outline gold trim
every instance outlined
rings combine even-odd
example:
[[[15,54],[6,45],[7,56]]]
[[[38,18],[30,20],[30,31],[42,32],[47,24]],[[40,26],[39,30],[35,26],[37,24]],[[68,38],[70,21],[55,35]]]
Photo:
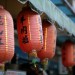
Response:
[[[29,28],[30,35],[30,39],[31,41],[31,36],[30,25],[29,15],[28,14],[28,18]]]
[[[5,45],[7,45],[5,46],[6,47],[6,52],[8,51],[8,31],[7,31],[7,18],[6,15],[4,16],[4,21],[5,21],[4,27],[5,26]],[[5,55],[6,56],[6,55]],[[6,58],[6,57],[5,57]]]
[[[45,49],[44,47],[45,51],[46,51],[47,46],[46,48],[47,42],[47,27],[45,30],[45,37],[44,35],[45,39]]]

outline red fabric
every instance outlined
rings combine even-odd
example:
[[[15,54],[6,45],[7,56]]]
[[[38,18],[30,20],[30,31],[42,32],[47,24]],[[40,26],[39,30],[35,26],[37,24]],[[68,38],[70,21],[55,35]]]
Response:
[[[3,10],[3,7],[0,7],[0,63],[8,61],[10,61],[14,55],[14,33],[13,20],[11,16],[8,11],[7,12],[4,8]]]
[[[43,33],[44,41],[43,39],[44,43],[43,48],[42,50],[38,52],[38,57],[42,60],[46,58],[52,59],[51,58],[55,55],[56,41],[56,35],[57,37],[55,25],[51,25],[48,21],[44,20],[43,23]],[[46,48],[45,49],[45,47],[46,47]]]
[[[71,66],[75,65],[75,53],[74,55],[75,51],[75,46],[71,41],[67,41],[63,44],[62,51],[62,59],[63,65],[69,67],[67,66]]]
[[[34,49],[38,51],[42,48],[43,44],[43,40],[42,27],[40,15],[33,11],[28,7],[24,8],[19,14],[17,20],[17,25],[18,37],[20,48],[25,52],[29,53]],[[25,31],[23,33],[23,27],[25,27]]]

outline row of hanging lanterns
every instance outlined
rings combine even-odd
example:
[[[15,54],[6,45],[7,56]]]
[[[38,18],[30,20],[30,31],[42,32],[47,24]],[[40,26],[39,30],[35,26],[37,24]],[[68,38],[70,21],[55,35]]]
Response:
[[[55,56],[56,41],[56,39],[57,35],[55,25],[52,24],[46,20],[45,19],[42,23],[41,20],[41,18],[39,14],[34,11],[27,5],[27,6],[23,8],[21,12],[19,14],[17,18],[17,24],[18,38],[20,47],[23,52],[27,52],[29,55],[30,56],[39,57],[41,60],[42,62],[43,60],[45,64],[47,64],[47,61],[44,61],[46,59],[50,59],[53,58],[54,54]]]
[[[54,34],[55,35],[56,35],[54,30],[53,32],[51,28],[50,30],[52,35],[49,35],[49,29],[46,30],[45,27],[45,25],[42,25],[44,26],[43,29],[45,31],[42,31],[42,27],[41,19],[40,15],[33,11],[32,11],[30,7],[25,7],[27,8],[23,8],[23,9],[18,16],[17,23],[18,36],[20,48],[25,52],[29,53],[27,54],[35,53],[35,55],[38,50],[38,56],[41,60],[42,57],[43,59],[46,58],[51,58],[53,57],[55,53],[54,52],[55,46],[52,46],[52,47],[51,46],[52,43],[52,45],[54,45],[56,37],[55,37],[53,38]],[[4,10],[2,6],[0,6],[0,51],[1,49],[0,54],[1,59],[0,57],[0,63],[3,62],[10,61],[12,58],[14,54],[14,32],[13,21],[11,16],[5,9]],[[39,53],[41,53],[42,52],[45,51],[44,56],[46,57],[39,56],[41,55]],[[48,25],[47,26],[50,26],[52,29],[52,26],[54,27],[54,25],[53,25],[51,26],[49,25],[50,23],[46,21]],[[51,43],[50,45],[49,46],[49,42],[47,41],[52,41]],[[50,48],[50,47],[51,47],[51,48],[52,49],[47,50],[46,48]],[[49,39],[49,37],[51,37],[54,39]],[[43,46],[43,42],[44,40],[44,45]],[[50,40],[46,40],[47,38]],[[39,52],[39,51],[41,50],[41,52]],[[46,27],[48,28],[50,27]],[[44,39],[43,38],[44,35]]]
[[[9,12],[4,9],[3,6],[0,6],[0,63],[3,63],[11,60],[14,55],[14,26],[13,28],[14,24],[13,26],[13,20]]]
[[[24,7],[20,13],[19,13],[17,21],[17,22],[18,38],[20,47],[23,51],[28,53],[29,54],[35,53],[33,54],[36,56],[38,56],[41,60],[41,61],[45,59],[46,59],[46,62],[48,58],[49,59],[53,58],[54,54],[55,56],[56,41],[57,34],[56,30],[55,25],[52,24],[46,20],[43,21],[41,25],[41,20],[40,15],[33,11],[32,11],[30,7],[25,7],[25,9]],[[72,42],[68,42],[68,43],[69,44],[65,43],[62,49],[62,59],[64,66],[71,66],[75,65],[74,62],[74,56],[73,51],[74,53],[74,48]],[[43,31],[42,29],[43,27]],[[65,50],[64,48],[65,46]],[[37,55],[36,53],[37,51]]]
[[[28,5],[27,7],[23,8],[21,12],[19,14],[17,20],[17,25],[18,37],[20,48],[21,48],[23,52],[27,52],[31,57],[33,55],[37,57],[38,56],[41,60],[41,61],[45,59],[49,59],[53,58],[54,54],[55,56],[56,40],[57,35],[56,31],[57,32],[54,24],[51,24],[49,21],[45,20],[44,19],[41,23],[41,18],[39,14],[33,11],[32,10]],[[14,33],[13,20],[9,12],[5,10],[1,5],[0,7],[0,63],[8,61],[10,61],[14,55]],[[74,48],[75,50],[74,46],[75,47],[74,43],[73,43],[70,41],[66,41],[63,46],[62,49],[62,61],[65,67],[66,66],[71,66],[75,65],[75,53]]]

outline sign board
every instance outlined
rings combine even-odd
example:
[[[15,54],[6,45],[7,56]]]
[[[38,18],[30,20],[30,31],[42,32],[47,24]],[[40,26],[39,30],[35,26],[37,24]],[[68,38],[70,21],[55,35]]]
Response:
[[[4,72],[2,71],[0,71],[0,75],[4,75]]]
[[[26,75],[26,72],[24,71],[13,71],[9,70],[5,72],[7,73],[4,75]]]

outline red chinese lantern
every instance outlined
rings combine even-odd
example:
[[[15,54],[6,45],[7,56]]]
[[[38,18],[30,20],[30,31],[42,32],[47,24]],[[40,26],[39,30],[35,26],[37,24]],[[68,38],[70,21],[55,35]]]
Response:
[[[40,15],[33,11],[32,11],[30,7],[27,7],[23,8],[23,9],[19,14],[17,20],[17,24],[18,38],[20,47],[24,52],[31,53],[32,50],[34,50],[38,51],[42,48],[43,44],[43,40],[42,27]]]
[[[6,11],[1,5],[0,8],[0,63],[8,61],[10,61],[14,55],[14,33],[13,20],[11,16],[8,11]]]
[[[55,54],[56,42],[56,38],[57,34],[56,33],[56,29],[55,25],[54,25],[49,22],[45,20],[43,22],[43,35],[44,39],[43,37],[44,44],[42,50],[38,52],[38,57],[42,60],[46,58],[51,59]]]
[[[75,65],[75,47],[74,43],[70,42],[72,41],[67,41],[63,44],[62,51],[62,59],[63,65],[68,67],[71,66]]]

